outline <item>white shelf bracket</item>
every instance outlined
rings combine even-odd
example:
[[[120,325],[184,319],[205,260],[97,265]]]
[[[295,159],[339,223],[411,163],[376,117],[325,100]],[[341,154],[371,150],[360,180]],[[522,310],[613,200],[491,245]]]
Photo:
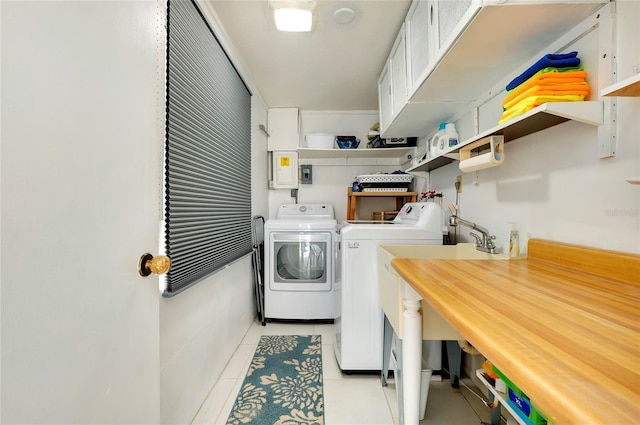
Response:
[[[611,2],[608,9],[603,7],[599,22],[599,48],[598,55],[599,59],[598,66],[598,87],[604,87],[608,86],[617,80],[616,57],[616,16],[615,3]],[[597,152],[600,159],[615,157],[617,148],[617,98],[600,97],[603,102],[603,124],[599,126],[597,135],[598,139]]]

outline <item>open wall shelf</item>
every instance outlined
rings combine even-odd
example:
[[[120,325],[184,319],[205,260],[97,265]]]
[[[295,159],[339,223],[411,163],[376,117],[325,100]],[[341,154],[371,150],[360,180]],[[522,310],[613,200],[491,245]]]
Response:
[[[640,73],[637,74],[605,88],[601,90],[601,96],[610,96],[633,97],[640,97]]]
[[[401,148],[370,148],[348,149],[322,149],[300,148],[297,149],[298,155],[300,159],[309,158],[342,158],[346,159],[353,158],[397,158],[406,160],[407,156],[413,154],[415,147],[403,147]]]
[[[558,102],[546,103],[535,108],[522,115],[483,132],[447,150],[436,157],[427,159],[417,165],[406,170],[407,173],[431,171],[448,164],[457,159],[459,150],[468,144],[493,135],[503,135],[506,143],[551,127],[570,120],[576,121],[591,125],[598,126],[603,125],[603,101],[588,101],[586,102]]]

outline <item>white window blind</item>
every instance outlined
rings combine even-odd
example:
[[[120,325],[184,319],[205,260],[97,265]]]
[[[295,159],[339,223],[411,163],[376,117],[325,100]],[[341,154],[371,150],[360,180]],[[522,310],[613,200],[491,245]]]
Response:
[[[251,95],[195,3],[189,0],[172,0],[168,2],[167,91],[167,105],[165,155],[165,250],[172,262],[172,267],[167,276],[164,296],[170,297],[188,288],[233,261],[251,252],[251,156],[250,119]]]

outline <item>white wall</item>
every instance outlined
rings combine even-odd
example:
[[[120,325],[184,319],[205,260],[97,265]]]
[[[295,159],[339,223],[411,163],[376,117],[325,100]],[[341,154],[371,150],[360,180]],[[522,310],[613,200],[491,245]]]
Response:
[[[227,268],[210,276],[193,287],[175,297],[161,300],[160,307],[161,417],[163,424],[178,423],[190,423],[244,336],[255,315],[253,299],[253,284],[250,257],[246,257]]]
[[[508,245],[509,221],[517,222],[522,246],[532,237],[631,252],[639,252],[638,201],[637,189],[623,180],[637,171],[637,147],[629,152],[623,147],[615,160],[598,160],[595,156],[596,129],[579,123],[569,122],[507,144],[505,163],[500,167],[479,171],[479,185],[473,185],[474,174],[463,174],[463,191],[460,195],[460,216],[488,228],[497,238],[497,245],[504,248]],[[461,175],[455,163],[432,172],[431,180],[432,188],[443,191],[446,203],[454,203],[455,195],[453,187],[456,175]],[[458,230],[465,241],[470,241],[468,228]]]

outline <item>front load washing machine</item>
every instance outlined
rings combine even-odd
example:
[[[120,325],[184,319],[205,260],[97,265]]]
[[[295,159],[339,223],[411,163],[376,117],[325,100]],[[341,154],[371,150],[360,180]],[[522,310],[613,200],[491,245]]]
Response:
[[[418,245],[422,244],[439,245],[443,243],[443,221],[442,208],[437,204],[432,202],[406,203],[391,224],[353,223],[340,226],[342,270],[340,284],[336,286],[339,316],[335,319],[335,334],[334,349],[340,369],[344,371],[380,371],[382,367],[384,317],[379,298],[379,289],[377,277],[377,246],[381,244],[402,245]]]
[[[333,321],[335,314],[335,299],[334,284],[335,278],[334,237],[337,224],[333,207],[329,204],[284,204],[279,207],[276,219],[265,221],[265,259],[264,263],[265,283],[264,295],[265,315],[266,320],[316,320]]]

